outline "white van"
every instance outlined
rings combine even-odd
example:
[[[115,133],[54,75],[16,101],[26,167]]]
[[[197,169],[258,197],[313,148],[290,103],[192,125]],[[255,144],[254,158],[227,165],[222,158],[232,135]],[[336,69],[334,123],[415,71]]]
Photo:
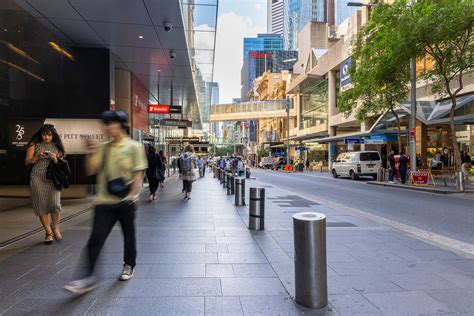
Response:
[[[353,152],[343,153],[338,156],[336,160],[332,166],[332,173],[334,178],[337,178],[339,176],[349,176],[353,180],[357,179],[360,176],[371,176],[375,179],[377,179],[377,171],[381,168],[382,164],[381,158],[379,152],[375,151],[360,151],[358,152]]]

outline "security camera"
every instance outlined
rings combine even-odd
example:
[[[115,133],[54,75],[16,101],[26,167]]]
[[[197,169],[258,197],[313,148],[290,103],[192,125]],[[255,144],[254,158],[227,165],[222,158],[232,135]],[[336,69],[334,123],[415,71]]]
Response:
[[[163,27],[166,32],[170,32],[172,30],[173,26],[170,22],[163,22]]]
[[[170,53],[170,58],[173,59],[176,57],[176,52],[173,50],[172,50],[168,53]]]

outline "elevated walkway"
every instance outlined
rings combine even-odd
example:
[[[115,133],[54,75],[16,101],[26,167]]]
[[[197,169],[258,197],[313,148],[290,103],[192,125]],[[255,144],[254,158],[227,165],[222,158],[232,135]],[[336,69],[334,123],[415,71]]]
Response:
[[[229,121],[258,119],[282,117],[286,117],[287,115],[286,109],[288,104],[288,99],[278,99],[280,100],[258,101],[254,101],[237,103],[221,104],[211,106],[211,111],[210,118],[211,122]],[[296,116],[296,112],[293,107],[290,111],[290,116]]]

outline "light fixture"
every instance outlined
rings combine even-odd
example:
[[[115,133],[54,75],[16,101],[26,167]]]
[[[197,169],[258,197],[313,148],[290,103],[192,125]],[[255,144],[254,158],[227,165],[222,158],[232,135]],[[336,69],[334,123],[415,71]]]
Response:
[[[64,49],[54,42],[49,42],[50,47],[57,52],[65,56],[71,60],[74,61],[74,59],[73,55]]]
[[[156,70],[159,72],[161,72],[161,69]]]
[[[143,39],[144,37],[141,35],[138,36],[139,39]]]
[[[5,27],[4,32],[7,32],[9,30],[6,28]]]

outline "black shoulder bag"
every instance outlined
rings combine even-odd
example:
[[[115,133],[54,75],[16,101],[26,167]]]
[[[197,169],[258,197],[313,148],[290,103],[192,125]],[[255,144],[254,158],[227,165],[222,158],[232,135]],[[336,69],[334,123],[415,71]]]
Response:
[[[111,143],[104,145],[103,162],[102,160],[101,171],[105,171],[106,188],[109,194],[123,199],[130,193],[131,189],[131,184],[127,184],[125,180],[121,177],[114,179],[109,179],[108,169],[106,165],[104,169],[104,164],[106,164],[108,157],[108,152],[110,149]]]

